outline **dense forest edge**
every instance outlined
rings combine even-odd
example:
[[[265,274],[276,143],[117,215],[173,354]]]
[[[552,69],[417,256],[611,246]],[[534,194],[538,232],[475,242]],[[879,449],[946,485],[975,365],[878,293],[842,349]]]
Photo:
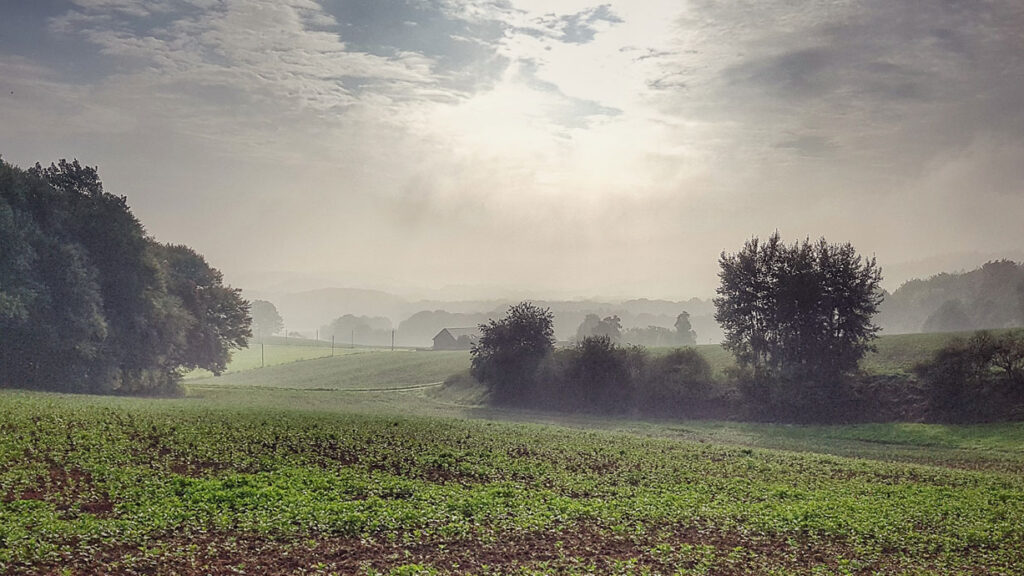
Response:
[[[188,246],[162,244],[150,237],[129,208],[126,198],[105,192],[95,168],[63,160],[46,168],[38,164],[25,171],[0,160],[0,386],[94,393],[174,395],[179,393],[183,374],[199,367],[218,374],[225,369],[231,350],[244,347],[251,335],[249,305],[237,289],[224,285],[222,274]]]

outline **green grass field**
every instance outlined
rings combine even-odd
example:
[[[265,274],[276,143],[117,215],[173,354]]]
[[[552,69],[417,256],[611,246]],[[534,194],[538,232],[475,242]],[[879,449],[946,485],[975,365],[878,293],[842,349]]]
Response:
[[[338,346],[332,349],[329,342],[299,341],[286,342],[284,338],[274,338],[272,343],[253,343],[247,348],[233,351],[231,360],[225,373],[233,373],[257,368],[274,366],[306,360],[335,357],[368,352],[378,352],[383,349],[362,347],[351,348]],[[213,376],[213,374],[205,370],[197,369],[185,375],[186,381]],[[397,351],[409,352],[409,349],[398,349]]]
[[[860,365],[868,374],[888,374],[907,375],[912,374],[914,366],[929,359],[935,351],[955,338],[967,336],[969,334],[905,334],[880,336],[875,342],[876,350],[867,354]],[[711,364],[714,374],[718,377],[724,375],[727,369],[735,366],[733,355],[719,345],[698,345],[697,349]]]
[[[466,352],[356,350],[330,358],[287,362],[271,366],[189,379],[182,399],[143,399],[0,391],[0,574],[693,574],[836,575],[859,574],[1021,574],[1024,566],[1024,424],[949,426],[899,423],[850,426],[798,426],[706,421],[649,421],[489,408],[473,385],[434,385],[470,363]],[[880,353],[879,364],[888,371],[901,357]],[[909,339],[891,344],[916,349],[929,344]]]
[[[346,351],[333,357],[319,357],[303,361],[294,361],[255,369],[231,371],[221,376],[187,380],[189,386],[256,387],[269,387],[330,390],[357,389],[399,388],[440,382],[452,374],[469,367],[469,353],[464,351],[412,351],[408,350],[380,351],[355,349]]]

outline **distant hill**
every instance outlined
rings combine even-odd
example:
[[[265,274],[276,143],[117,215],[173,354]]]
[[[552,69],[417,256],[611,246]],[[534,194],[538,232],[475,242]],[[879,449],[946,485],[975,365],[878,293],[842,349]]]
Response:
[[[260,298],[274,303],[283,318],[287,330],[303,332],[311,338],[319,327],[323,337],[330,337],[323,328],[334,320],[346,315],[387,318],[396,330],[396,344],[407,346],[430,346],[434,335],[443,328],[474,326],[487,320],[500,318],[516,300],[425,300],[413,301],[384,291],[348,288],[325,288],[316,290],[287,293],[244,292],[247,298]],[[694,298],[682,301],[637,299],[620,302],[606,302],[591,300],[531,300],[539,306],[550,308],[555,318],[555,338],[564,341],[573,336],[587,314],[596,314],[602,317],[616,315],[620,317],[623,329],[657,326],[672,329],[679,313],[686,310],[691,316],[691,323],[700,343],[719,342],[722,332],[714,321],[712,301]]]
[[[876,321],[886,333],[949,332],[1024,326],[1024,265],[1007,260],[991,261],[972,271],[960,273],[942,273],[923,280],[910,280],[886,297]]]
[[[256,297],[270,301],[276,306],[283,319],[288,330],[310,331],[346,314],[385,317],[393,320],[405,317],[409,303],[400,297],[383,291],[351,288],[324,288],[315,290],[279,294],[246,291],[244,295],[248,298]]]

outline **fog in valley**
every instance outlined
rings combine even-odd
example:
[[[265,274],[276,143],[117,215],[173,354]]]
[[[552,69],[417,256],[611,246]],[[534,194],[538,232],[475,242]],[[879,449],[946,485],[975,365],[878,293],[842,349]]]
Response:
[[[475,323],[524,298],[541,302],[555,310],[557,338],[568,339],[588,313],[620,316],[623,327],[672,326],[678,313],[689,312],[700,342],[719,341],[712,317],[720,254],[778,230],[786,240],[825,237],[877,258],[890,293],[910,279],[974,269],[993,259],[1024,260],[1024,114],[1024,6],[1012,0],[983,3],[888,1],[714,3],[710,2],[366,1],[69,0],[7,3],[0,26],[0,152],[6,162],[25,167],[71,157],[98,168],[108,192],[126,196],[133,212],[158,241],[193,246],[249,297],[275,301],[286,326],[311,336],[344,314],[383,318],[396,331],[419,312],[447,311],[446,325]],[[890,321],[889,331],[916,331],[944,301]],[[637,300],[665,301],[647,311]],[[418,331],[407,344],[426,345]]]

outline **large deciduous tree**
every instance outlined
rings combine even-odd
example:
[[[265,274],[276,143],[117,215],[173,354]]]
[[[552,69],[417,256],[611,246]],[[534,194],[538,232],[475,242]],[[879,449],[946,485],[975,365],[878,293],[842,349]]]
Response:
[[[221,272],[209,266],[204,257],[187,246],[154,244],[153,248],[164,270],[168,292],[179,301],[185,316],[182,345],[170,356],[171,363],[181,369],[203,368],[218,375],[226,369],[231,350],[244,348],[252,334],[249,307],[242,297],[240,289],[224,286]]]
[[[812,243],[808,239],[787,246],[776,232],[765,243],[754,237],[736,254],[721,254],[720,286],[717,291],[715,318],[725,331],[725,347],[734,353],[741,367],[750,370],[762,396],[771,395],[772,387],[782,383],[795,386],[793,394],[808,402],[830,397],[844,376],[856,370],[859,361],[869,349],[878,329],[871,320],[882,300],[881,272],[873,258],[861,258],[850,244],[830,244],[824,239]]]
[[[184,370],[200,367],[218,372],[224,369],[230,349],[243,346],[249,333],[248,304],[236,290],[223,286],[221,275],[192,250],[181,246],[162,246],[149,237],[128,207],[126,198],[105,193],[96,169],[63,160],[46,168],[38,165],[26,172],[0,161],[0,385],[73,391],[129,393],[174,391]]]
[[[473,376],[489,388],[493,399],[500,403],[517,403],[526,400],[534,390],[537,378],[537,370],[541,363],[554,350],[553,316],[549,309],[543,309],[528,302],[524,302],[510,307],[505,317],[480,325],[481,339],[471,348]]]

